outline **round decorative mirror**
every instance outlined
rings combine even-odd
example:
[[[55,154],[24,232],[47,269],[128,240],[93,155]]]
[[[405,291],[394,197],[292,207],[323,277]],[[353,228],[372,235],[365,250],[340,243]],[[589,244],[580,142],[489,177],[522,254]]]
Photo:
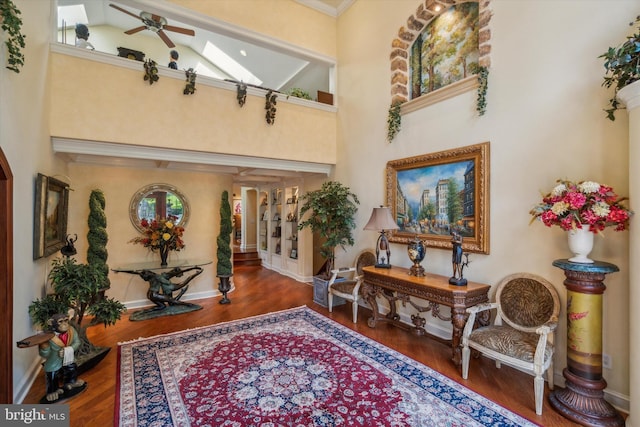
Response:
[[[140,232],[144,232],[140,224],[143,219],[151,220],[165,218],[169,216],[174,216],[178,218],[174,224],[185,227],[189,219],[189,205],[185,196],[176,187],[166,184],[150,184],[138,190],[131,199],[129,211],[130,219],[135,228]]]

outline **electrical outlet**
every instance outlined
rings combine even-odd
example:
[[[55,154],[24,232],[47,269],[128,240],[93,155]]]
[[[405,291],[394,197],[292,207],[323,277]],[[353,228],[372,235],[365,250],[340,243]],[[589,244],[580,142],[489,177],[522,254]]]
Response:
[[[607,354],[603,354],[602,358],[602,362],[603,368],[608,369],[612,369],[612,361],[611,356]]]

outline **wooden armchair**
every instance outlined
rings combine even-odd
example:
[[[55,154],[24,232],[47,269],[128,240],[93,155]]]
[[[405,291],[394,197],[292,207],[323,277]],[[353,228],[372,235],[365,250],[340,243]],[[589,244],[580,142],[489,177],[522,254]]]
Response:
[[[374,265],[377,261],[374,253],[370,251],[364,251],[357,256],[356,262],[354,267],[331,270],[332,276],[327,286],[328,298],[328,307],[330,312],[332,312],[333,300],[334,295],[343,298],[352,302],[353,322],[357,324],[357,316],[358,304],[361,295],[360,290],[363,275],[362,268],[366,266]]]
[[[482,304],[467,309],[469,316],[463,332],[462,341],[462,377],[467,380],[471,349],[474,349],[495,360],[496,367],[500,368],[501,362],[526,371],[534,375],[535,410],[538,415],[542,413],[544,385],[543,375],[546,371],[549,390],[554,388],[553,367],[554,345],[554,333],[557,327],[560,307],[558,294],[554,286],[542,277],[525,273],[518,273],[504,278],[496,287],[495,303]],[[474,329],[477,313],[493,309],[497,311],[493,325]]]

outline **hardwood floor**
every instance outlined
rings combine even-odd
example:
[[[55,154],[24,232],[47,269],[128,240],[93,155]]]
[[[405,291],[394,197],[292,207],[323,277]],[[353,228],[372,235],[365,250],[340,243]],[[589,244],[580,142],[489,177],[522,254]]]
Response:
[[[109,327],[95,326],[89,329],[89,337],[95,345],[113,347],[106,358],[95,367],[80,377],[89,383],[87,390],[69,401],[71,416],[71,426],[111,426],[114,420],[114,401],[116,390],[116,373],[117,343],[134,339],[177,331],[305,305],[326,316],[414,359],[449,377],[491,400],[528,419],[545,427],[577,425],[564,418],[552,409],[546,399],[548,392],[546,388],[543,415],[537,416],[534,410],[533,377],[505,366],[498,370],[488,358],[472,359],[468,380],[463,380],[459,371],[450,360],[450,347],[429,338],[419,338],[404,330],[382,323],[374,329],[368,328],[366,320],[369,315],[366,309],[360,309],[358,324],[352,324],[350,303],[335,308],[333,313],[313,302],[313,289],[311,285],[298,282],[267,269],[253,266],[241,266],[235,268],[234,278],[236,290],[229,294],[232,304],[218,305],[219,298],[194,301],[203,306],[202,310],[185,314],[144,321],[133,322],[126,316],[114,326]],[[44,376],[40,374],[22,403],[38,403],[44,393]]]

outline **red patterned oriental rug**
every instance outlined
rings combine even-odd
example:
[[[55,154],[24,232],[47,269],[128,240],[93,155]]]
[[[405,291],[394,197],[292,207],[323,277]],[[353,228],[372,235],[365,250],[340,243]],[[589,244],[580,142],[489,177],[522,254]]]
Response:
[[[119,426],[270,426],[536,426],[530,422],[423,365],[327,318],[306,307],[298,308],[119,344],[115,424]]]

